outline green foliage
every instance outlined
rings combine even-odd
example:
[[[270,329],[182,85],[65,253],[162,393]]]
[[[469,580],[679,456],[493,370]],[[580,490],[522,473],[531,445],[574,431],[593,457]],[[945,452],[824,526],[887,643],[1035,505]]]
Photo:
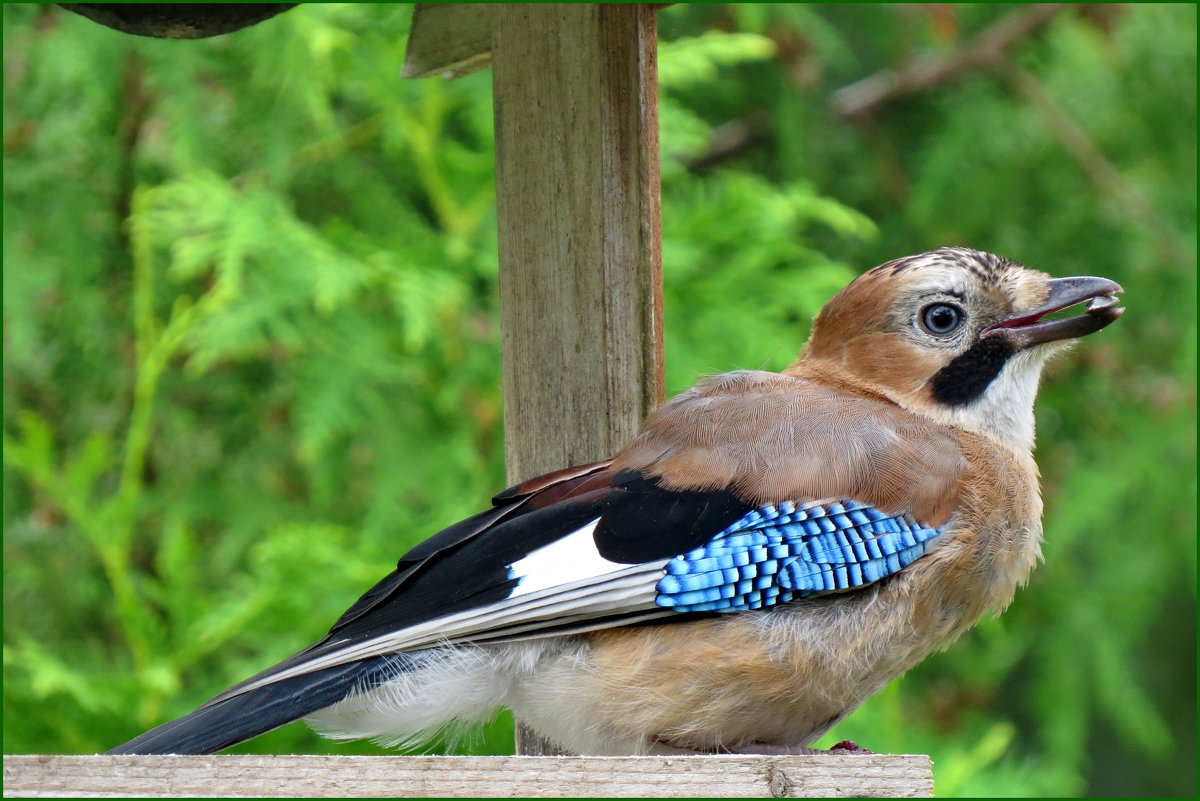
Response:
[[[5,5],[4,371],[5,733],[8,752],[93,752],[115,744],[310,643],[407,548],[480,506],[503,484],[490,79],[486,71],[454,82],[398,80],[411,8],[397,5],[307,4],[256,27],[202,42],[163,42],[118,34],[53,6]],[[1051,371],[1039,401],[1039,455],[1047,504],[1045,562],[1008,612],[892,684],[823,740],[856,739],[874,750],[933,754],[940,795],[1186,794],[1194,787],[1195,405],[1195,6],[1159,4],[1071,9],[1013,48],[1008,66],[901,98],[861,124],[838,120],[828,100],[834,90],[916,55],[946,55],[1017,6],[674,5],[660,12],[667,378],[673,393],[703,374],[739,367],[778,369],[793,360],[815,311],[862,268],[899,255],[950,243],[995,251],[1055,274],[1104,274],[1126,286],[1129,312],[1118,325],[1086,341]],[[380,753],[365,743],[330,743],[293,724],[239,748],[244,752]],[[445,747],[483,754],[512,750],[508,714]]]

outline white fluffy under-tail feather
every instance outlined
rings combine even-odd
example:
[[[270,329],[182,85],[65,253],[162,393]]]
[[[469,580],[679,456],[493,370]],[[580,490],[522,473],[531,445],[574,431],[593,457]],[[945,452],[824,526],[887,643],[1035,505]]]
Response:
[[[532,672],[545,647],[541,641],[493,646],[460,645],[439,647],[413,653],[421,662],[414,668],[399,671],[384,684],[364,692],[358,692],[306,718],[306,722],[323,736],[339,739],[369,738],[382,746],[412,748],[426,745],[440,734],[458,737],[468,725],[488,721],[505,702],[514,684]]]

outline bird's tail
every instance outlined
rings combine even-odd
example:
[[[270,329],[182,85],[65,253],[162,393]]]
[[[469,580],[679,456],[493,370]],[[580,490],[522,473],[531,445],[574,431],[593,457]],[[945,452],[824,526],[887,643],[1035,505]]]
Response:
[[[336,666],[276,681],[230,696],[220,696],[182,717],[159,726],[107,752],[111,754],[210,754],[235,745],[340,701],[354,693],[371,689],[414,667],[416,660],[405,654],[392,654]]]

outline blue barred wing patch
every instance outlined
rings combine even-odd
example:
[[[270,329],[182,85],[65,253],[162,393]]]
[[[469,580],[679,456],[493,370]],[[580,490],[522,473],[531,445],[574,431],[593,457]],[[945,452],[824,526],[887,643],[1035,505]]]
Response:
[[[835,502],[800,504],[785,502],[754,509],[722,531],[707,544],[671,559],[665,566],[665,575],[657,584],[656,605],[682,612],[745,611],[826,592],[854,589],[893,575],[927,552],[941,530],[923,526],[908,515],[888,515],[866,504],[845,500]]]

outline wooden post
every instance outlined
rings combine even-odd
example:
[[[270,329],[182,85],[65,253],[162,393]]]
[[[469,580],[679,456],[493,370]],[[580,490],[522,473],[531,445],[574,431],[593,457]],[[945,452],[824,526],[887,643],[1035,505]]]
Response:
[[[661,276],[655,8],[642,4],[510,4],[495,7],[492,53],[496,140],[501,312],[507,472],[511,484],[545,472],[608,457],[637,433],[645,415],[662,400]],[[518,754],[562,753],[518,729]]]

